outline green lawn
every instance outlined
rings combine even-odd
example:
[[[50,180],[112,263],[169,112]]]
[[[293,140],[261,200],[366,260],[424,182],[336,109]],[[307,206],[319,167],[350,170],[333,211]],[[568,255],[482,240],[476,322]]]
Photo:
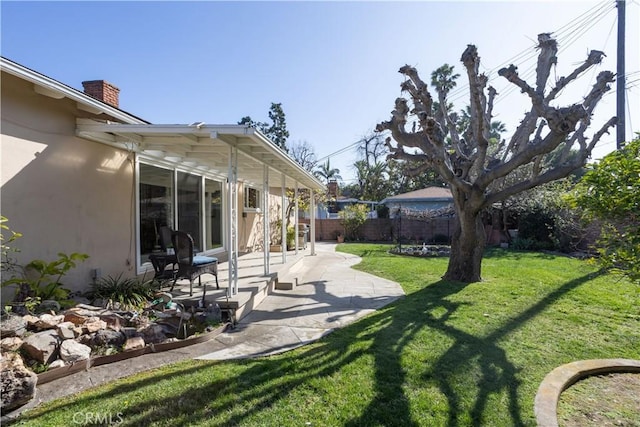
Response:
[[[446,268],[447,259],[423,259],[390,255],[384,245],[340,244],[339,250],[363,256],[363,262],[355,268],[400,282],[408,296],[348,327],[334,332],[319,342],[282,355],[257,360],[210,362],[190,360],[124,379],[68,399],[51,402],[23,415],[22,423],[32,426],[72,425],[86,414],[111,415],[112,420],[124,426],[156,425],[330,426],[534,426],[533,399],[543,377],[556,366],[576,360],[596,358],[640,358],[640,288],[615,276],[601,274],[586,262],[543,254],[491,250],[483,262],[483,283],[465,285],[439,280]]]

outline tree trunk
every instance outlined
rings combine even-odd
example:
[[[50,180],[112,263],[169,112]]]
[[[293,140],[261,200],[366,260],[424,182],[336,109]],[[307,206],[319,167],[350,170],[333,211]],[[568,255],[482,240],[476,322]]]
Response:
[[[458,224],[453,234],[452,239],[451,252],[447,272],[442,278],[446,280],[469,283],[481,281],[481,265],[486,239],[485,232],[480,212],[464,212],[458,212]]]

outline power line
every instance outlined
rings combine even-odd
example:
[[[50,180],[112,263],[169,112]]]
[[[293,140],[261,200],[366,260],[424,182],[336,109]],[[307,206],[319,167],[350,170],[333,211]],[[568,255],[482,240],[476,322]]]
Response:
[[[566,50],[612,11],[615,10],[615,4],[609,0],[593,7],[553,32],[561,46],[559,52]],[[536,45],[533,45],[528,48],[518,53],[501,64],[488,71],[493,73],[507,65],[513,64],[522,69],[520,73],[522,78],[525,80],[535,75],[535,59],[537,56],[535,49]],[[467,96],[469,87],[468,84],[456,88],[449,93],[448,101],[455,102]],[[496,105],[517,89],[514,85],[506,83],[498,92],[502,95],[495,102]],[[488,79],[488,84],[495,80],[500,76],[494,75]]]
[[[344,152],[348,151],[355,146],[359,145],[362,141],[363,140],[359,140],[357,141],[330,154],[320,158],[316,159],[316,162],[321,162],[321,161],[329,158],[338,154],[342,154]]]

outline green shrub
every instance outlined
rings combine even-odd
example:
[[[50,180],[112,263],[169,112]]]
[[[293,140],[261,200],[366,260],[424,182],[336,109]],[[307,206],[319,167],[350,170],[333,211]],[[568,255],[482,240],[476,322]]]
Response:
[[[117,277],[109,276],[99,279],[92,285],[92,289],[85,295],[92,301],[100,299],[114,303],[119,303],[121,308],[128,309],[141,308],[148,301],[152,300],[154,295],[157,290],[157,287],[153,280],[142,280],[135,277],[131,278],[123,278],[121,272]]]
[[[67,307],[73,305],[73,301],[69,298],[70,290],[63,287],[61,280],[69,270],[76,267],[76,262],[85,260],[90,256],[80,253],[73,253],[69,255],[62,253],[58,253],[59,259],[49,262],[37,259],[30,262],[23,267],[20,266],[20,274],[17,276],[2,282],[2,286],[14,285],[18,285],[15,302],[19,304],[24,302],[29,298],[42,300],[54,300],[60,303],[62,307]]]
[[[342,224],[345,230],[346,238],[350,240],[357,240],[361,226],[366,222],[368,211],[367,206],[360,204],[348,205],[341,211],[338,213]]]
[[[2,267],[3,275],[2,286],[17,285],[16,296],[14,300],[15,309],[22,306],[22,310],[18,309],[18,314],[25,314],[24,309],[32,312],[35,305],[45,300],[55,300],[63,307],[71,306],[74,302],[69,298],[70,290],[63,287],[61,280],[71,269],[76,267],[76,262],[82,262],[90,256],[82,253],[73,253],[69,255],[62,253],[58,253],[58,259],[50,262],[36,259],[23,266],[10,257],[10,253],[19,251],[8,244],[23,235],[12,230],[4,223],[9,222],[5,216],[0,216],[0,228],[2,232],[1,240],[2,244]],[[4,233],[10,233],[9,237],[5,239]],[[8,275],[9,279],[4,279]]]

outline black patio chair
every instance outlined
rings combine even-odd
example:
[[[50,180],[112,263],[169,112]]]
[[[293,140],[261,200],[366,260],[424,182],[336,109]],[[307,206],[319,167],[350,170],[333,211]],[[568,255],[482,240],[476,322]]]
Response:
[[[202,286],[201,275],[208,273],[214,275],[216,282],[217,289],[219,289],[217,270],[218,259],[214,257],[200,256],[194,256],[194,243],[192,237],[188,233],[181,231],[174,231],[172,234],[172,241],[178,265],[178,270],[175,276],[173,284],[170,291],[172,291],[178,279],[189,279],[190,283],[190,296],[192,295],[193,281],[197,276],[199,281],[199,285]],[[204,307],[206,290],[206,283],[203,289],[202,303]]]
[[[168,253],[168,249],[172,247],[172,236],[173,230],[168,226],[161,226],[159,229],[159,241],[161,248],[164,253]]]
[[[158,231],[159,233],[159,241],[162,252],[160,253],[154,253],[149,256],[149,260],[151,261],[155,274],[154,279],[161,283],[169,280],[173,280],[177,271],[177,258],[173,252],[172,237],[173,230],[167,226],[161,226]],[[172,252],[170,253],[169,248]]]

